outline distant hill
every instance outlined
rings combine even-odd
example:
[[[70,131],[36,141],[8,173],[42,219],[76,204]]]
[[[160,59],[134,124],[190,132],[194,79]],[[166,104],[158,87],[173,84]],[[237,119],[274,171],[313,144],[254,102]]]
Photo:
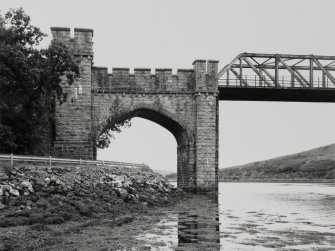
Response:
[[[153,169],[153,172],[157,173],[164,177],[173,173],[172,171],[164,170],[157,169]]]
[[[328,181],[332,181],[335,177],[335,144],[325,146],[321,147],[299,153],[271,159],[228,168],[219,169],[219,175],[220,181]]]
[[[176,181],[177,179],[177,173],[171,173],[165,176],[165,178],[169,180]]]

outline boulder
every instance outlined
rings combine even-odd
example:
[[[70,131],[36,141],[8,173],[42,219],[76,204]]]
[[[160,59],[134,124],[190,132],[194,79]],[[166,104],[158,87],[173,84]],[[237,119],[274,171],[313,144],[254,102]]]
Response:
[[[24,195],[28,195],[30,191],[31,194],[32,192],[33,194],[34,190],[31,183],[28,181],[23,181],[22,183],[21,181],[20,187],[23,189],[28,189],[24,191]]]
[[[32,185],[31,184],[29,181],[28,181],[22,181],[20,185],[22,189],[23,188],[27,188]]]
[[[133,202],[131,203],[138,204],[140,202],[138,198],[135,198],[137,197],[131,194],[128,194],[128,201]]]
[[[0,210],[2,210],[6,208],[6,204],[5,206],[4,204],[0,202]]]
[[[118,188],[124,187],[123,182],[119,180],[114,182],[114,187],[116,184],[116,187],[120,187]]]
[[[118,195],[125,201],[127,199],[128,195],[128,193],[126,189],[120,188],[118,190],[117,188]]]
[[[63,185],[63,183],[60,179],[56,179],[55,184],[58,185]]]
[[[0,185],[0,196],[3,196],[5,192],[4,186]]]
[[[128,187],[134,184],[133,183],[131,180],[127,180],[123,182],[124,187]]]
[[[20,195],[19,191],[11,187],[10,186],[9,193],[9,194],[15,197],[21,196]]]
[[[1,175],[0,176],[0,181],[4,181],[8,180],[9,177],[5,174]]]

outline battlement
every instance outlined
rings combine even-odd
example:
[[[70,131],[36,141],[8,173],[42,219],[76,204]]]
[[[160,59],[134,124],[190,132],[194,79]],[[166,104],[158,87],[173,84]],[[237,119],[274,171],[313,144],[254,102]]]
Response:
[[[74,37],[71,37],[70,32],[71,32],[70,28],[64,27],[51,27],[51,32],[54,40],[62,42],[65,46],[69,49],[70,53],[76,56],[93,56],[93,29],[78,28],[74,28]]]
[[[137,92],[175,92],[186,91],[188,92],[193,90],[194,78],[194,69],[177,69],[177,74],[172,74],[172,69],[162,68],[158,68],[153,71],[149,68],[135,68],[132,74],[129,68],[113,68],[112,73],[108,73],[108,69],[105,67],[92,67],[92,89],[103,89],[118,92],[132,91]]]
[[[217,60],[200,60],[198,59],[193,62],[193,64],[194,70],[198,72],[209,74],[213,74],[214,71],[216,75],[215,69],[216,70],[218,69],[218,65],[219,61]]]
[[[153,69],[149,68],[134,68],[132,74],[131,68],[123,67],[113,67],[111,72],[108,71],[108,67],[94,66],[92,66],[92,70],[95,71],[107,71],[107,74],[110,75],[125,74],[129,75],[144,74],[143,72],[145,72],[145,74],[149,74],[152,76],[159,74],[171,74],[174,76],[178,76],[178,73],[185,73],[183,72],[190,73],[195,73],[194,69],[177,69],[177,74],[172,74],[172,69],[168,68],[157,68]]]
[[[215,60],[196,60],[193,62],[194,72],[195,70],[196,91],[207,91],[205,90],[213,91],[217,91],[217,79],[218,65],[219,61]]]
[[[177,73],[173,74],[172,68],[159,68],[152,70],[149,68],[137,68],[131,73],[129,68],[113,68],[110,74],[107,67],[92,67],[91,72],[91,90],[102,89],[117,92],[124,92],[128,91],[141,92],[191,92],[217,92],[217,82],[218,60],[198,60],[193,61],[193,69],[177,69]],[[75,56],[86,56],[91,60],[93,56],[93,29],[74,28],[74,37],[70,36],[71,28],[63,27],[50,27],[54,40],[63,42],[69,48],[69,52]]]
[[[177,69],[177,74],[173,74],[171,68],[157,68],[153,70],[150,68],[135,68],[132,74],[129,68],[113,68],[110,74],[107,67],[92,67],[92,90],[102,90],[114,92],[149,92],[147,93],[156,92],[196,92],[200,91],[211,92],[216,91],[217,87],[217,79],[216,77],[219,61],[215,60],[197,60],[193,63],[194,69]]]

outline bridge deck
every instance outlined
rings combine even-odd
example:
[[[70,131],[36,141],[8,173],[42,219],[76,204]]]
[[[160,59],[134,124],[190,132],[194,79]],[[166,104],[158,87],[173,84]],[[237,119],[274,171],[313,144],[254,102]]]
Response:
[[[239,100],[262,101],[280,101],[303,102],[335,102],[335,56],[300,55],[272,54],[242,53],[235,58],[232,62],[219,71],[218,76],[218,80],[220,95],[220,100]]]
[[[274,101],[297,102],[335,102],[335,89],[318,89],[314,88],[312,89],[292,88],[283,88],[279,89],[273,88],[257,88],[233,87],[219,86],[219,99],[222,100],[247,101]]]

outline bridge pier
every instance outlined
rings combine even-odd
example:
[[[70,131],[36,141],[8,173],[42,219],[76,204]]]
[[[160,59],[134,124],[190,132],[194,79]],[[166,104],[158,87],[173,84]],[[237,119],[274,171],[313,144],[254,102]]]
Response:
[[[219,108],[218,103],[218,89],[216,76],[218,71],[218,61],[208,61],[206,66],[206,60],[197,60],[193,62],[195,74],[195,118],[196,116],[195,125],[195,154],[196,164],[196,184],[197,192],[217,191],[218,187],[218,110]]]

